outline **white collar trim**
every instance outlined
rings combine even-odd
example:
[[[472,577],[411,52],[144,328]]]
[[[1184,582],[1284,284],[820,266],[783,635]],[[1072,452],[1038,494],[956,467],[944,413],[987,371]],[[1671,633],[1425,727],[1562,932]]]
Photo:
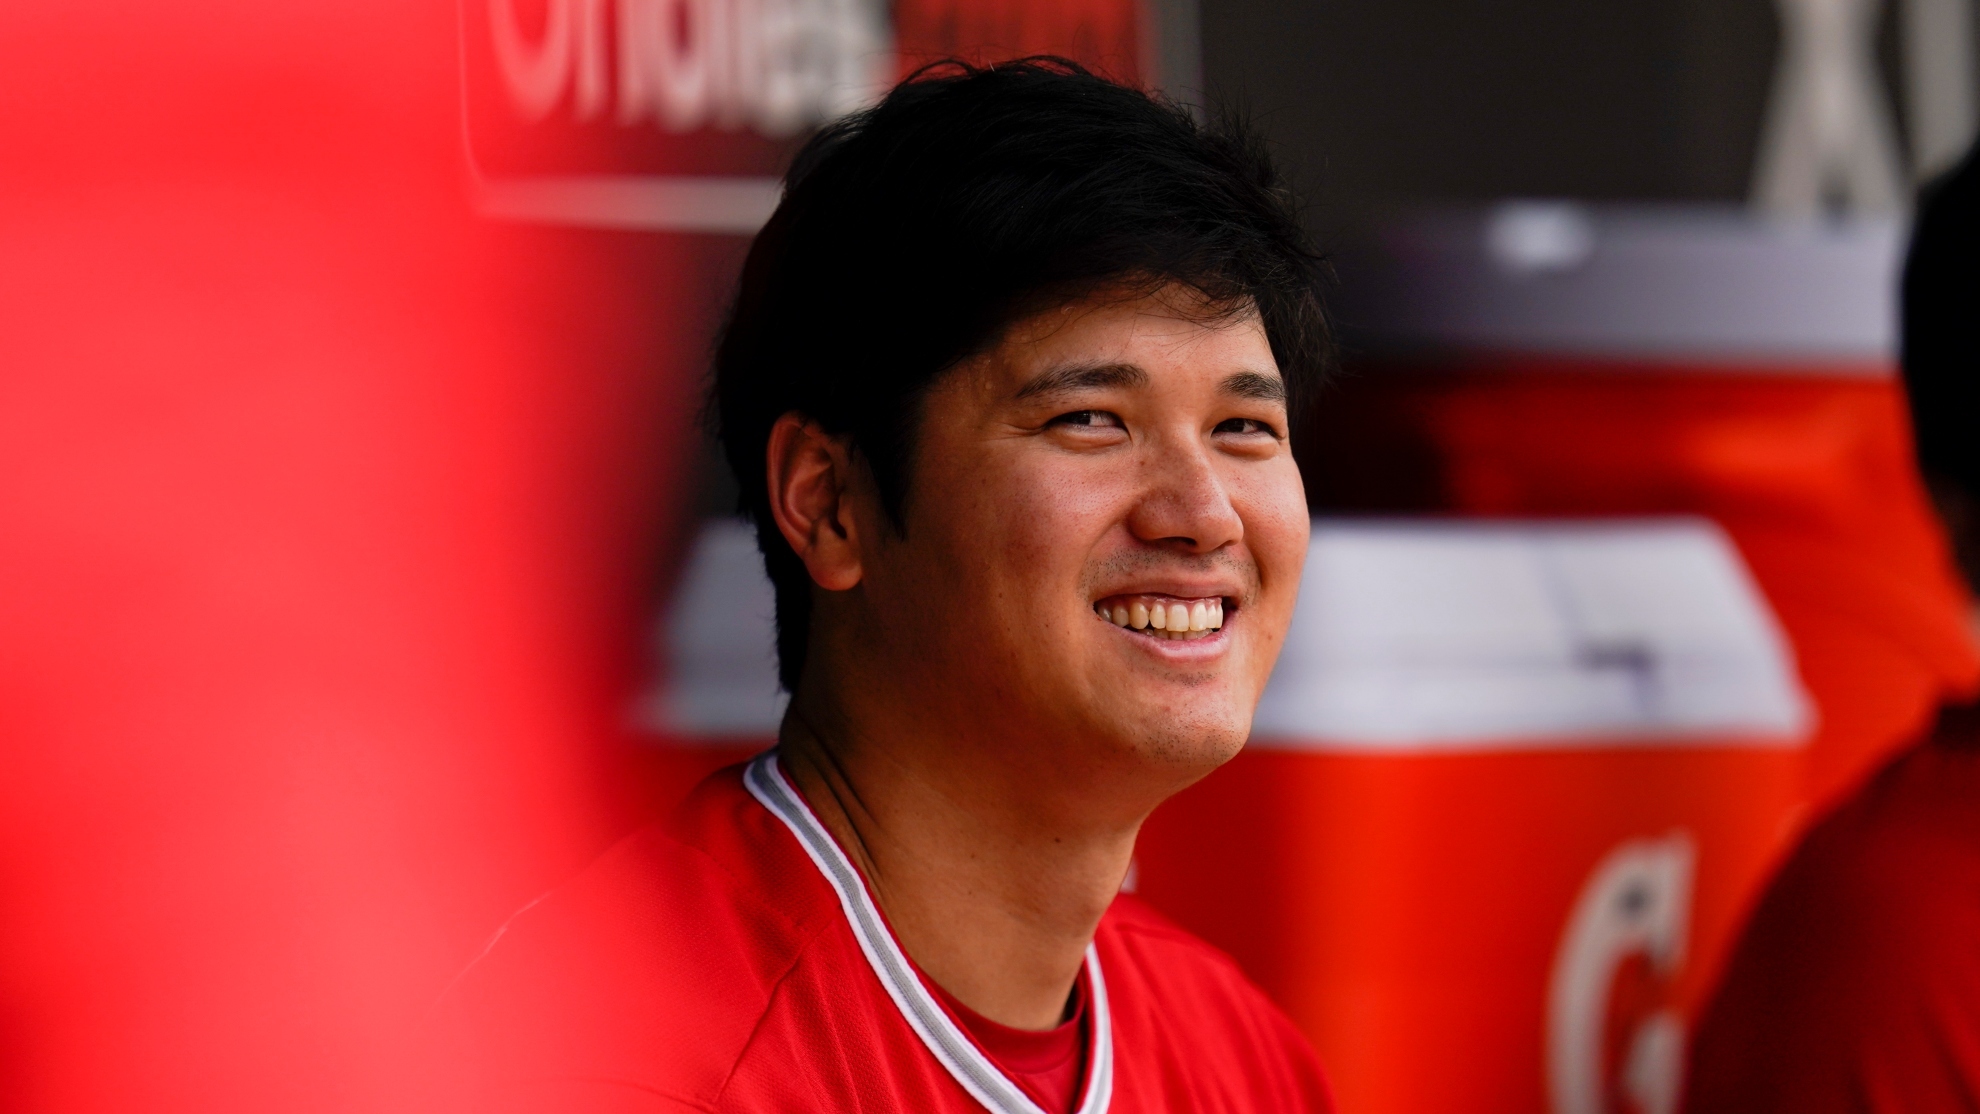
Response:
[[[743,774],[748,791],[788,828],[840,898],[841,906],[868,962],[910,1026],[959,1084],[994,1114],[1047,1114],[971,1042],[926,988],[888,930],[861,877],[831,835],[782,776],[774,750],[755,757]],[[1110,1103],[1113,1079],[1113,1049],[1107,992],[1096,950],[1089,944],[1084,960],[1091,998],[1091,1039],[1086,1089],[1077,1114],[1104,1114]]]

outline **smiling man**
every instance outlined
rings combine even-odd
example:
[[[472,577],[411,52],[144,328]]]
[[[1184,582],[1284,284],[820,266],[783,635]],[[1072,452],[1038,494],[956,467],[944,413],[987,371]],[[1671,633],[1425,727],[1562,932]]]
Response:
[[[1291,617],[1310,527],[1289,424],[1330,357],[1314,255],[1256,142],[1068,66],[1049,62],[934,70],[813,140],[795,161],[781,206],[753,247],[718,359],[714,412],[777,594],[779,672],[792,697],[776,749],[703,783],[668,822],[635,837],[515,919],[454,995],[477,1024],[488,1104],[562,1110],[1131,1112],[1326,1110],[1328,1093],[1306,1042],[1229,960],[1120,892],[1140,825],[1156,806],[1239,751]]]

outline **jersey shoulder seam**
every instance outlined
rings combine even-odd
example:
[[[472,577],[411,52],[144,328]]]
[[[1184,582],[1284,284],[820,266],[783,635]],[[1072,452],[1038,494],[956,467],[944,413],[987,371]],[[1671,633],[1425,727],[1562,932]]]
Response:
[[[770,984],[764,1003],[748,1035],[741,1043],[715,1094],[715,1107],[719,1106],[733,1084],[738,1071],[763,1032],[765,1026],[781,995],[786,994],[788,982],[804,961],[817,939],[818,934],[814,933],[804,938],[783,972]]]

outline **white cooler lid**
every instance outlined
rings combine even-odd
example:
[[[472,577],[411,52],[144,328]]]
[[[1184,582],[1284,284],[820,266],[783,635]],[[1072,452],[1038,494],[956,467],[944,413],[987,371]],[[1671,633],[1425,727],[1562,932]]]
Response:
[[[1254,722],[1256,744],[1277,748],[1387,752],[1538,748],[1566,745],[1794,745],[1806,741],[1813,715],[1794,670],[1790,646],[1729,539],[1706,519],[1522,523],[1455,521],[1317,522],[1292,630]]]
[[[1290,636],[1254,722],[1256,745],[1278,748],[1395,752],[1591,745],[1722,744],[1793,745],[1806,740],[1812,717],[1779,626],[1728,538],[1706,519],[1683,518],[1616,522],[1317,521]],[[689,736],[762,738],[775,734],[787,698],[778,691],[773,658],[773,596],[747,525],[718,520],[702,533],[675,604],[658,631],[671,667],[643,702],[642,716],[654,726]]]

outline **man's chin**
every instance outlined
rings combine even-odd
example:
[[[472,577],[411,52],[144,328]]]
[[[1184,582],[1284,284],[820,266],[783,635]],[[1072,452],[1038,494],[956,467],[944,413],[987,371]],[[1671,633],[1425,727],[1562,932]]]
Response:
[[[1193,781],[1207,774],[1235,757],[1241,750],[1248,737],[1248,720],[1241,726],[1227,722],[1187,724],[1167,723],[1144,725],[1137,737],[1134,749],[1139,759],[1173,776]]]

